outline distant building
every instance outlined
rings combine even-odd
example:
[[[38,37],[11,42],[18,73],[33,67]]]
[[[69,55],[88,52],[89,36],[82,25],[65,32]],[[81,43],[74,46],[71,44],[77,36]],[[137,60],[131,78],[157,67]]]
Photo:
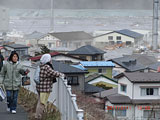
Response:
[[[139,33],[132,31],[131,31],[127,29],[123,29],[123,30],[108,32],[110,33],[103,34],[95,37],[94,40],[94,45],[100,48],[104,48],[107,45],[124,44],[127,46],[134,46],[138,44],[139,42],[143,40],[143,35]]]
[[[9,9],[4,7],[0,7],[0,32],[7,32],[9,29]]]
[[[68,52],[68,54],[74,56],[79,57],[85,59],[89,61],[100,61],[104,60],[104,55],[105,51],[102,50],[93,46],[89,45],[84,45],[86,46],[83,46],[73,51]]]

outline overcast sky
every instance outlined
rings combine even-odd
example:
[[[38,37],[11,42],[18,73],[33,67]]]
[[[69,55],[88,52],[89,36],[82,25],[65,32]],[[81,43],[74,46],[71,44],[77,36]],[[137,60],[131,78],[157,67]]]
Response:
[[[53,0],[55,4],[54,3],[54,8],[67,9],[101,9],[151,9],[153,4],[152,1],[154,0]],[[0,5],[9,7],[10,8],[39,8],[39,9],[43,8],[45,9],[50,8],[50,1],[52,0],[0,0]]]

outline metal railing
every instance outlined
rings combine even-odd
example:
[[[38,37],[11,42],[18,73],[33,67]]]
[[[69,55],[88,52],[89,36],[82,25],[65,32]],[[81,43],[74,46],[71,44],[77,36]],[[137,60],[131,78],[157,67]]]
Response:
[[[67,80],[62,78],[57,78],[57,82],[53,84],[53,87],[51,95],[50,93],[49,101],[51,102],[57,107],[61,114],[61,120],[83,120],[84,118],[84,111],[81,109],[79,109],[76,101],[76,95],[74,94],[72,94],[71,90],[71,86],[69,85],[67,85]],[[35,69],[34,67],[26,66],[25,65],[26,70],[28,68],[30,71],[29,75],[31,80],[31,85],[24,87],[27,89],[37,94],[36,87],[35,83],[33,79]]]

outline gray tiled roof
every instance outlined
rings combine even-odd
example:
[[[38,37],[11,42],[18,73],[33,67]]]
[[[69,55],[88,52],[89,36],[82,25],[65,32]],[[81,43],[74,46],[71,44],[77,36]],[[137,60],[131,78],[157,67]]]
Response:
[[[30,47],[20,44],[13,44],[9,45],[4,45],[15,49],[22,48],[28,48]]]
[[[80,69],[70,66],[70,65],[59,62],[53,60],[53,65],[55,70],[58,71],[62,72],[63,73],[78,73],[76,74],[82,73],[80,74],[89,73],[86,71],[84,71]]]
[[[134,72],[130,73],[123,73],[122,77],[123,76],[126,76],[131,82],[136,83],[160,83],[160,73],[151,72],[147,73],[143,72]]]
[[[112,59],[110,60],[125,68],[127,70],[125,71],[129,71],[131,72],[145,69],[151,64],[156,63],[157,60],[156,59],[154,56],[150,56],[144,55],[132,54],[134,55],[124,55],[123,57]],[[128,65],[127,63],[128,61]]]
[[[122,29],[124,30],[114,31],[121,34],[126,35],[130,37],[137,38],[142,38],[144,36],[141,34],[127,29]]]
[[[103,54],[106,52],[102,50],[97,48],[90,45],[85,45],[87,46],[83,46],[73,51],[68,52],[68,54],[72,54],[73,56],[73,54],[78,55],[92,55],[99,54]]]
[[[85,90],[83,90],[87,93],[95,93],[100,92],[106,90],[100,87],[95,86],[90,84],[85,83]]]
[[[94,39],[92,38],[94,37],[89,34],[83,31],[76,31],[74,32],[64,32],[50,33],[51,35],[61,40],[69,41],[76,40],[85,40]]]
[[[160,62],[158,62],[153,64],[152,64],[148,66],[150,69],[158,71],[157,70],[160,65]]]
[[[44,36],[45,34],[40,32],[34,31],[33,33],[25,35],[25,38],[28,39],[38,39]]]
[[[107,90],[100,92],[102,93],[96,93],[92,95],[94,96],[102,98],[105,98],[106,96],[113,95],[118,93],[118,88],[115,88]]]
[[[107,99],[113,104],[130,104],[132,102],[130,98],[127,96],[122,95],[118,94],[114,94],[114,95],[107,96]]]

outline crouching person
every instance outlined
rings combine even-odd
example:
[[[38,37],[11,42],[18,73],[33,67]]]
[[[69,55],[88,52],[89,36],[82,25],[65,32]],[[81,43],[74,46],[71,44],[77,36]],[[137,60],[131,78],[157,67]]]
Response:
[[[38,94],[38,101],[37,105],[36,110],[35,118],[40,119],[42,118],[42,115],[44,111],[46,106],[47,106],[47,102],[50,94],[52,91],[52,86],[56,78],[56,77],[63,76],[65,75],[56,71],[54,71],[54,69],[51,63],[51,58],[50,54],[45,54],[41,57],[40,62],[40,73],[39,78],[40,76],[40,81],[36,86]]]
[[[4,84],[6,92],[7,98],[7,111],[12,113],[15,114],[16,112],[17,103],[18,93],[19,89],[21,85],[21,75],[25,75],[26,74],[25,71],[22,66],[19,62],[19,55],[15,52],[17,51],[12,51],[10,57],[9,57],[7,62],[3,65],[1,72],[2,85],[3,84]]]

